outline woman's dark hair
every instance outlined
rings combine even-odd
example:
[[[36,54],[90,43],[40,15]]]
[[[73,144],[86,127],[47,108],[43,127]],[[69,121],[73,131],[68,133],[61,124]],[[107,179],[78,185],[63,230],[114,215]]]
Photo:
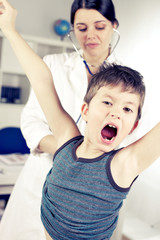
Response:
[[[112,24],[116,23],[118,28],[118,24],[119,25],[117,18],[116,20],[115,12],[115,9],[112,0],[74,0],[73,4],[72,2],[71,13],[71,22],[72,26],[74,24],[74,20],[76,11],[83,8],[86,9],[94,9],[98,11],[100,13],[111,22],[112,22]]]

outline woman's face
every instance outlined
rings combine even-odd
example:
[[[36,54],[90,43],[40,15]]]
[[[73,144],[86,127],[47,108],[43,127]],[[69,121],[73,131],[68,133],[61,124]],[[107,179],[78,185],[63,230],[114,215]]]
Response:
[[[108,50],[109,44],[111,40],[113,31],[113,27],[112,23],[96,10],[92,9],[78,9],[75,15],[74,24],[74,32],[78,42],[80,46],[83,49],[85,57],[87,54],[91,57],[100,56],[106,58],[107,53],[108,55]]]

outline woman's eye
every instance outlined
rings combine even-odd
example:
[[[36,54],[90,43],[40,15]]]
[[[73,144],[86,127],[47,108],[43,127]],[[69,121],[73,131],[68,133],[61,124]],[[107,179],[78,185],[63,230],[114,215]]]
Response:
[[[88,29],[86,28],[81,28],[83,29],[79,29],[79,31],[84,32]]]
[[[106,28],[104,27],[96,27],[97,30],[104,30]]]
[[[103,30],[107,27],[106,26],[105,24],[98,23],[100,24],[96,24],[95,27],[97,30]]]
[[[130,108],[126,107],[124,109],[125,112],[133,112]]]

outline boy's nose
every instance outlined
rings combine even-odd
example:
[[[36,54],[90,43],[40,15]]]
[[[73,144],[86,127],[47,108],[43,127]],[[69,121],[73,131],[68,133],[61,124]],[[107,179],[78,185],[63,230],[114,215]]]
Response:
[[[115,119],[120,119],[120,115],[117,113],[111,113],[111,117]]]

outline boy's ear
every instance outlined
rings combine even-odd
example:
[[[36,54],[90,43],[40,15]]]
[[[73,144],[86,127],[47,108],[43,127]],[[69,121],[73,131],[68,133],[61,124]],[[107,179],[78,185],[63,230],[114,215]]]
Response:
[[[137,120],[134,125],[132,129],[129,134],[130,135],[137,127],[139,123],[139,121]]]
[[[81,108],[81,114],[82,118],[86,123],[88,120],[88,116],[87,118],[88,114],[88,104],[85,102],[84,102]]]

